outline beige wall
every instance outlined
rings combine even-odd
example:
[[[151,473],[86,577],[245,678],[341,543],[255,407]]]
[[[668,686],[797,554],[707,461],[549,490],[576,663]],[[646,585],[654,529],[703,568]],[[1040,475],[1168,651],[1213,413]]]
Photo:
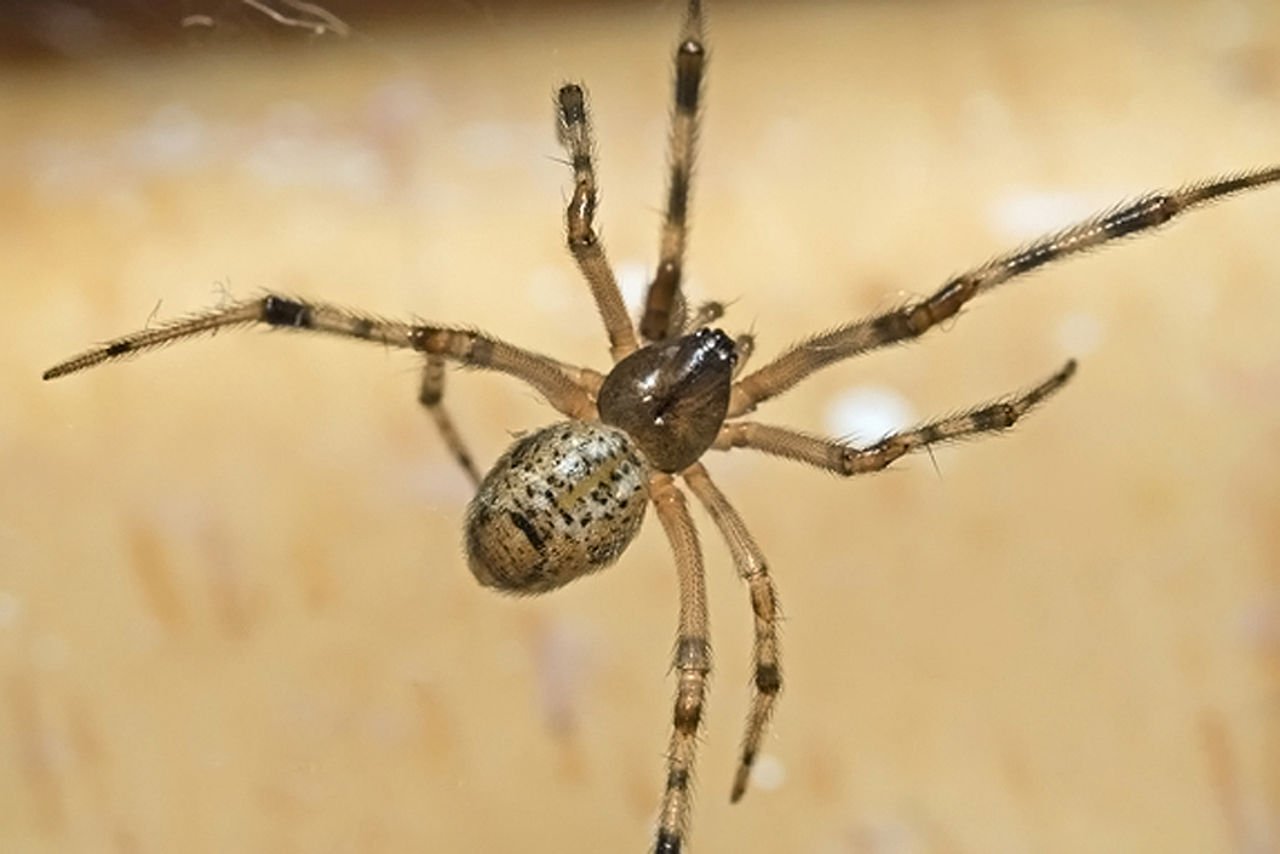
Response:
[[[0,842],[5,851],[642,851],[657,802],[672,688],[667,669],[676,610],[672,566],[653,520],[616,569],[542,600],[502,600],[472,583],[458,546],[467,489],[415,402],[415,360],[349,343],[240,332],[44,385],[38,372],[88,343],[233,296],[273,287],[388,314],[467,324],[601,368],[604,336],[560,243],[566,177],[552,133],[550,92],[564,79],[584,77],[593,96],[604,192],[601,220],[613,259],[629,281],[654,264],[675,3],[556,19],[478,15],[465,29],[404,28],[265,54],[188,53],[10,74],[0,112],[0,249],[5,343],[0,358]],[[826,431],[830,406],[850,390],[884,387],[924,418],[1026,385],[1074,354],[1083,364],[1073,385],[1009,437],[940,450],[856,483],[742,452],[710,461],[766,550],[783,597],[786,687],[757,788],[734,808],[726,800],[746,697],[749,607],[723,547],[703,519],[718,665],[702,752],[693,839],[699,852],[1264,851],[1280,846],[1277,714],[1280,650],[1280,189],[1215,207],[1142,242],[1055,267],[979,302],[945,333],[829,371],[761,412],[768,421]],[[1280,18],[1268,3],[851,5],[712,8],[710,99],[695,192],[692,291],[734,301],[727,327],[755,329],[763,356],[810,332],[925,292],[964,265],[1141,190],[1280,159]],[[449,392],[459,423],[486,462],[517,432],[550,418],[531,392],[498,378],[453,374]]]

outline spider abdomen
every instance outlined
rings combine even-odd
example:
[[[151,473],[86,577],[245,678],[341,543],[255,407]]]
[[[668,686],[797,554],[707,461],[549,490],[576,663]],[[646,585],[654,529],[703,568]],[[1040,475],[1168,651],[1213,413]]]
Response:
[[[547,427],[518,439],[490,470],[468,508],[465,541],[469,567],[481,584],[515,594],[535,594],[555,589],[577,578],[608,566],[620,556],[640,529],[647,504],[647,466],[624,431],[599,424],[571,420]]]

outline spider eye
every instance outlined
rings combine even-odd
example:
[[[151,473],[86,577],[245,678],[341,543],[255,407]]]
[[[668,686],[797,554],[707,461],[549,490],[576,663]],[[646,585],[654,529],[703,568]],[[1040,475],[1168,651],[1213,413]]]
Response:
[[[721,330],[704,329],[672,341],[642,348],[618,363],[607,377],[599,393],[598,406],[602,422],[625,430],[656,469],[666,472],[678,472],[695,462],[715,439],[727,411],[733,367],[737,359],[733,341]]]

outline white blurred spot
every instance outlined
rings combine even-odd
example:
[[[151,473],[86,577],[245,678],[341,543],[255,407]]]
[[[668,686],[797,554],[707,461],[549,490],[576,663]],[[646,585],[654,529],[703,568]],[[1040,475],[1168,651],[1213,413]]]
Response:
[[[465,125],[457,135],[457,142],[463,157],[472,165],[478,168],[493,168],[510,162],[516,149],[514,128],[509,123],[497,121],[482,121]]]
[[[1274,655],[1280,652],[1280,595],[1274,594],[1259,598],[1245,604],[1240,610],[1238,615],[1239,625],[1244,638],[1260,655]]]
[[[60,670],[65,666],[69,658],[69,648],[65,639],[55,635],[43,635],[37,639],[33,646],[33,659],[38,668],[48,671]]]
[[[1262,25],[1257,16],[1245,3],[1226,3],[1214,9],[1212,14],[1205,17],[1200,31],[1221,53],[1245,49],[1255,42],[1259,29]]]
[[[303,101],[295,100],[281,100],[271,105],[264,120],[264,130],[269,135],[297,135],[314,133],[318,123],[316,111]]]
[[[265,135],[249,149],[242,162],[244,168],[256,180],[268,186],[332,189],[367,199],[374,198],[386,191],[391,184],[386,164],[378,151],[363,140],[347,138],[326,130],[308,106],[287,100],[274,106],[265,124]]]
[[[569,310],[576,306],[578,294],[576,284],[564,268],[549,265],[536,268],[527,277],[527,293],[531,302],[540,309],[549,314],[558,314]],[[592,333],[596,331],[593,326]]]
[[[109,162],[99,154],[90,154],[83,147],[60,141],[39,140],[30,149],[30,168],[28,173],[33,179],[37,190],[47,196],[61,200],[72,198],[82,202],[88,192],[97,190],[107,176],[112,173]]]
[[[918,854],[926,849],[918,832],[902,820],[895,817],[887,817],[879,819],[862,821],[851,829],[849,835],[853,850],[870,854]]]
[[[1219,302],[1219,291],[1214,287],[1212,282],[1200,276],[1183,276],[1171,289],[1179,295],[1179,307],[1185,312],[1198,319],[1205,319],[1212,315]]]
[[[376,88],[367,100],[368,116],[373,127],[381,133],[393,135],[413,126],[436,108],[435,98],[426,87],[415,81],[407,79],[391,80]]]
[[[638,315],[642,307],[651,272],[649,265],[641,261],[624,261],[616,265],[616,277],[625,304],[632,315]]]
[[[7,591],[0,591],[0,628],[7,628],[13,625],[16,621],[21,611],[21,602],[15,595]]]
[[[161,106],[141,125],[125,136],[124,142],[126,153],[136,166],[148,170],[171,170],[192,168],[205,149],[209,136],[205,124],[198,114],[185,105],[174,103]]]
[[[1102,324],[1096,316],[1083,312],[1073,312],[1066,315],[1058,324],[1057,335],[1061,349],[1075,356],[1087,355],[1097,349],[1102,339]]]
[[[889,434],[906,428],[917,420],[917,415],[904,397],[892,389],[872,386],[850,388],[835,398],[828,406],[824,424],[829,435],[849,438],[861,444],[877,441]]]
[[[1089,216],[1097,207],[1089,198],[1077,193],[1028,192],[1011,193],[995,201],[988,212],[989,224],[999,236],[1014,241],[1025,241],[1063,228]]]
[[[577,627],[564,620],[553,620],[541,627],[536,638],[535,654],[539,705],[550,730],[559,735],[570,735],[577,728],[581,693],[587,676],[589,643],[584,633]]]
[[[812,135],[805,124],[790,116],[779,116],[767,126],[760,136],[760,155],[774,161],[784,160],[789,157],[795,157],[797,150],[808,143]]]
[[[258,149],[254,154],[251,164],[259,178],[278,185],[324,187],[342,190],[367,198],[381,193],[389,184],[384,164],[376,152],[365,146],[347,141],[293,140],[277,139]]]
[[[972,93],[962,104],[962,118],[964,129],[970,136],[973,143],[980,144],[988,141],[1007,137],[1011,126],[1010,112],[1007,104],[998,94],[991,90],[981,90]]]
[[[786,781],[786,770],[781,760],[771,754],[763,753],[758,756],[751,772],[751,784],[762,791],[774,791],[780,788]]]

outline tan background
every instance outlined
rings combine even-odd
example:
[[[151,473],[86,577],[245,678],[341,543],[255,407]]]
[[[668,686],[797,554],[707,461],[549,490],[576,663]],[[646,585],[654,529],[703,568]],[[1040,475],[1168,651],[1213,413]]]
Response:
[[[656,804],[672,687],[666,673],[675,616],[673,569],[653,520],[617,568],[543,600],[503,600],[474,585],[459,554],[466,485],[415,404],[415,360],[352,343],[238,332],[45,385],[38,372],[90,342],[268,286],[382,312],[476,325],[568,360],[603,365],[603,333],[560,245],[566,170],[556,160],[549,93],[564,79],[585,78],[595,101],[607,245],[629,282],[654,264],[676,3],[607,10],[487,14],[238,53],[195,50],[9,72],[0,112],[0,237],[5,345],[0,351],[0,845],[4,851],[643,851]],[[823,429],[829,405],[851,388],[892,388],[925,417],[1039,380],[1069,354],[1083,358],[1076,382],[1011,437],[945,449],[857,483],[744,453],[710,461],[770,556],[786,610],[784,693],[757,787],[735,808],[726,799],[745,704],[750,612],[724,549],[704,519],[718,666],[702,754],[693,843],[702,852],[1280,851],[1280,241],[1280,189],[1204,211],[1156,237],[1052,268],[976,304],[946,333],[827,372],[761,413],[772,422]],[[1271,3],[1184,2],[1139,4],[712,5],[709,105],[695,192],[694,293],[736,300],[727,327],[755,327],[765,356],[803,334],[928,291],[950,273],[1047,228],[1142,190],[1280,159],[1280,16]],[[549,414],[530,392],[498,377],[451,376],[453,410],[484,461]]]

